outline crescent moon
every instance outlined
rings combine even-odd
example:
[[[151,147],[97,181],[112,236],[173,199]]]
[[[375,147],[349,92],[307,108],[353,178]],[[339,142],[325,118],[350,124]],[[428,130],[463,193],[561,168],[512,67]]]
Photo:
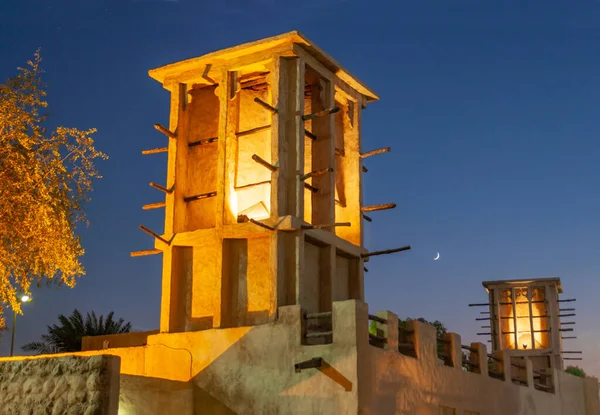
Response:
[[[434,260],[438,260],[440,257],[440,255],[438,251],[437,254],[435,258],[434,259]]]

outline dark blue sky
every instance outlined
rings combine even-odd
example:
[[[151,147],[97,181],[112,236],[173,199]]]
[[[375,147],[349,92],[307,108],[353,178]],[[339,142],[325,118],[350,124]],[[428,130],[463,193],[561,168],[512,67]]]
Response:
[[[17,330],[17,344],[36,339],[59,313],[69,313],[75,308],[103,313],[113,310],[141,329],[158,328],[161,268],[161,257],[129,258],[129,251],[152,247],[152,239],[137,229],[138,223],[162,230],[162,211],[142,212],[141,205],[158,200],[161,194],[147,185],[149,181],[165,182],[166,157],[141,155],[140,150],[164,145],[164,139],[151,125],[168,121],[168,93],[146,75],[149,69],[233,45],[297,29],[304,33],[382,96],[364,112],[363,146],[366,150],[391,145],[393,152],[366,161],[365,201],[369,204],[397,202],[397,209],[373,214],[374,222],[366,225],[366,248],[377,250],[412,244],[412,252],[373,258],[365,281],[366,297],[371,309],[389,309],[403,316],[421,316],[442,321],[468,341],[475,340],[477,310],[467,308],[469,302],[485,302],[481,280],[561,276],[566,296],[577,297],[577,339],[565,348],[585,351],[584,368],[600,375],[600,336],[598,325],[600,214],[600,79],[600,2],[589,0],[509,0],[497,1],[463,0],[380,1],[332,0],[221,2],[138,0],[3,0],[0,5],[0,79],[8,78],[41,46],[48,83],[51,123],[82,128],[98,127],[97,146],[111,157],[98,165],[105,178],[97,182],[88,214],[92,225],[82,233],[86,254],[83,260],[88,273],[74,290],[44,289],[35,293],[36,301],[27,305]],[[4,336],[0,353],[7,353],[10,337]],[[441,260],[431,261],[438,250]]]

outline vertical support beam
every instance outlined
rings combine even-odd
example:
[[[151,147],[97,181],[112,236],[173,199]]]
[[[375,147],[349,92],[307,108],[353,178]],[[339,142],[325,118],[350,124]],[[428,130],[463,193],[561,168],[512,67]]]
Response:
[[[176,177],[183,178],[187,176],[188,139],[187,116],[187,84],[174,84],[171,88],[171,107],[169,129],[177,132],[177,138],[169,138],[169,144],[166,188],[170,189],[174,187],[174,191],[170,194],[167,194],[165,200],[165,228],[164,233],[168,237],[175,233],[183,231],[185,226],[186,208],[182,192],[186,191],[184,186],[180,183],[175,182]]]
[[[517,326],[518,328],[517,319],[517,311],[516,306],[515,289],[511,288],[512,309],[513,313],[513,327],[514,345],[515,350],[519,349],[518,338],[518,333]]]
[[[525,358],[526,370],[526,378],[528,387],[533,389],[534,387],[534,381],[533,364],[529,356]]]
[[[220,114],[225,111],[224,117],[220,115],[219,132],[219,158],[223,153],[224,160],[223,169],[224,174],[222,180],[220,174],[217,179],[217,213],[222,203],[223,209],[222,218],[217,218],[217,224],[221,219],[223,224],[232,224],[237,223],[237,212],[234,212],[237,203],[231,199],[236,198],[234,191],[235,181],[235,170],[237,166],[238,138],[236,134],[240,108],[239,109],[240,101],[238,93],[238,74],[236,71],[226,72],[227,85],[226,86],[227,92],[226,98],[218,86],[216,92],[221,100],[220,107]],[[221,120],[223,120],[224,128],[223,133],[221,130]],[[221,140],[221,133],[226,137]],[[224,147],[224,153],[220,152]]]
[[[312,146],[312,167],[313,171],[335,167],[334,115],[327,115],[312,119],[312,131],[317,137]],[[334,201],[335,187],[335,172],[313,177],[312,185],[320,190],[312,195],[312,224],[318,224],[335,223],[335,206]],[[315,113],[334,106],[334,87],[331,81],[319,76],[319,83],[311,85],[311,112]],[[334,228],[329,228],[325,231],[333,232]]]
[[[529,324],[531,336],[532,341],[530,346],[534,351],[536,348],[536,344],[534,328],[532,314],[533,313],[532,308],[532,302],[533,298],[532,293],[532,287],[528,285],[527,290],[528,305],[529,315]]]
[[[335,206],[335,222],[351,222],[351,227],[340,227],[335,229],[336,235],[358,246],[362,246],[362,227],[363,223],[361,209],[361,182],[362,178],[360,152],[360,119],[361,107],[356,99],[336,89],[336,105],[342,109],[333,116],[335,123],[335,146],[343,151],[343,156],[339,155],[335,157],[335,172],[336,188],[339,200],[343,202],[342,206]]]
[[[168,138],[168,152],[166,188],[174,188],[174,192],[165,194],[165,211],[164,234],[168,239],[184,226],[185,214],[185,205],[181,191],[181,187],[174,186],[176,176],[184,178],[186,174],[187,142],[186,119],[187,94],[186,85],[178,83],[164,86],[170,91],[170,105],[169,130],[177,132],[178,138]],[[174,330],[171,324],[171,312],[170,305],[174,294],[172,290],[172,246],[164,249],[162,259],[161,315],[160,320],[160,332],[170,332]]]
[[[229,98],[233,94],[232,89],[237,87],[237,80],[234,74],[230,76],[229,70],[225,68],[221,70],[220,76],[219,85],[214,92],[219,99],[218,147],[217,163],[216,214],[217,243],[219,247],[216,259],[216,269],[214,293],[216,297],[214,302],[215,306],[213,312],[213,327],[221,327],[223,310],[221,306],[224,300],[222,296],[223,291],[222,287],[224,275],[223,270],[223,248],[222,228],[226,221],[226,214],[230,220],[232,213],[226,203],[229,196],[228,187],[227,172],[228,134],[231,128],[230,123],[234,123],[238,119],[230,116],[229,110],[234,108],[235,102],[231,102]]]
[[[300,116],[304,110],[304,63],[300,58],[293,56],[277,56],[268,64],[270,73],[267,78],[269,85],[269,102],[278,109],[277,114],[271,114],[271,163],[279,167],[272,175],[270,212],[272,220],[276,222],[282,216],[303,215],[304,190],[303,185],[296,176],[304,167],[304,125]],[[284,305],[299,304],[298,300],[300,277],[304,259],[304,232],[300,230],[293,232],[271,232],[271,273],[277,298],[276,308]]]
[[[551,358],[551,369],[563,370],[563,362],[561,356],[560,357],[562,338],[561,340],[560,325],[558,295],[556,284],[545,285],[546,310],[550,317],[548,326],[549,332],[549,343],[552,351]]]

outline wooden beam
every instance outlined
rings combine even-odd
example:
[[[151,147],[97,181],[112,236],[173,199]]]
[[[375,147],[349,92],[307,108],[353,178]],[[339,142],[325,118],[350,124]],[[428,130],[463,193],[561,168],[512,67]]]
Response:
[[[312,225],[302,225],[302,229],[319,229],[335,227],[341,226],[343,227],[347,227],[351,226],[351,222],[337,222],[333,224]]]
[[[257,97],[255,98],[254,99],[254,103],[255,102],[272,113],[272,114],[276,114],[278,111],[278,109],[263,101]]]
[[[259,164],[266,168],[272,172],[274,172],[278,170],[278,167],[275,166],[271,164],[257,155],[255,154],[252,155],[252,160],[253,160]]]
[[[396,203],[389,203],[387,204],[383,204],[367,206],[362,207],[361,210],[363,212],[368,212],[384,210],[392,209],[396,207]]]
[[[170,189],[168,189],[159,184],[158,184],[154,182],[150,182],[149,185],[154,188],[163,192],[167,194],[171,194],[173,192],[174,188],[174,186]]]
[[[133,257],[138,257],[145,256],[154,255],[162,253],[162,251],[158,249],[150,249],[148,250],[134,251],[130,252],[130,256]]]
[[[323,168],[325,169],[321,169],[310,172],[300,176],[300,180],[303,181],[309,178],[319,176],[329,172],[333,172],[335,170],[332,168]]]
[[[259,132],[264,131],[271,129],[271,125],[267,125],[258,127],[252,129],[239,132],[236,133],[236,136],[239,137],[252,134]]]
[[[311,114],[303,115],[302,118],[305,121],[307,121],[315,118],[333,114],[339,112],[340,108],[336,106],[334,106],[334,107],[320,111]]]
[[[389,147],[384,147],[386,148],[382,148],[374,150],[364,153],[360,154],[360,158],[362,159],[375,155],[386,153],[391,151],[391,148]]]
[[[317,136],[311,132],[305,129],[304,131],[304,135],[309,138],[313,140],[316,140],[317,138]]]
[[[234,189],[237,190],[245,189],[263,185],[272,183],[271,182],[271,180],[265,180],[267,181],[263,181],[249,184],[240,186],[235,186]]]
[[[370,252],[365,254],[361,254],[362,259],[363,258],[367,258],[372,256],[376,256],[394,253],[409,250],[411,249],[411,246],[404,246],[404,247],[386,250]]]
[[[184,197],[184,202],[188,202],[195,201],[207,198],[215,197],[217,194],[217,192],[207,192],[209,193],[204,193],[186,197]]]
[[[176,134],[159,124],[154,124],[155,129],[156,129],[160,132],[166,135],[170,138],[175,138],[177,137]]]
[[[142,155],[148,155],[152,154],[163,153],[168,152],[168,147],[161,147],[163,148],[159,148],[144,150],[142,151]]]
[[[167,204],[163,201],[164,202],[157,202],[143,205],[142,208],[144,210],[148,210],[160,208],[164,208],[166,205]]]
[[[188,145],[189,148],[201,145],[208,144],[215,142],[218,140],[218,137],[212,137],[204,139],[203,139],[196,141],[190,142]]]
[[[272,227],[249,217],[245,215],[238,215],[238,220],[237,218],[238,223],[240,223],[249,222],[266,229],[273,231],[276,229]]]
[[[146,227],[142,225],[139,225],[139,228],[143,231],[157,239],[158,239],[168,245],[170,245],[170,241],[168,241],[156,233],[152,231]]]
[[[318,192],[318,188],[314,187],[311,185],[307,183],[304,183],[304,188],[311,191],[312,193],[316,193]]]

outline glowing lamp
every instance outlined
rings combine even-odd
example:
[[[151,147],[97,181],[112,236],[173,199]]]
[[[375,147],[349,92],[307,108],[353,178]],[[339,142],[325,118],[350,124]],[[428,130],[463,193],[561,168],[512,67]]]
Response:
[[[533,341],[532,336],[530,332],[524,332],[518,337],[519,348],[526,349],[530,349],[532,346]]]
[[[31,297],[28,295],[22,295],[20,299],[21,301],[21,302],[25,303],[31,301]]]

